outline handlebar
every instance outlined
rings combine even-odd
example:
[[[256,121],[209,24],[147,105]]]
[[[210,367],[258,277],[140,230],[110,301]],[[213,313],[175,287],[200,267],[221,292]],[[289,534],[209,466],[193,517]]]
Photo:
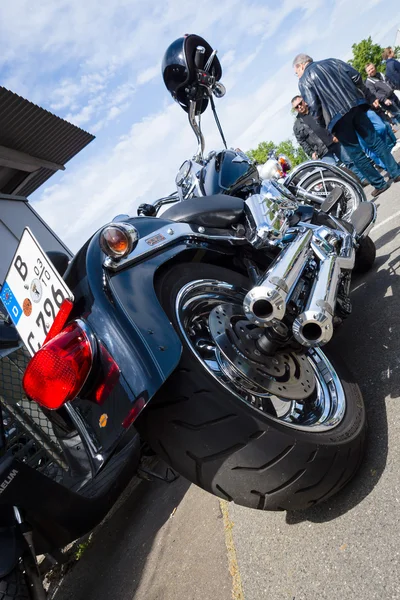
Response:
[[[138,216],[156,216],[158,212],[162,205],[172,203],[179,201],[179,197],[177,192],[173,192],[169,196],[158,199],[152,203],[146,203],[140,204],[137,210]]]
[[[204,66],[205,52],[205,48],[202,46],[197,46],[194,61],[196,68],[202,70]]]

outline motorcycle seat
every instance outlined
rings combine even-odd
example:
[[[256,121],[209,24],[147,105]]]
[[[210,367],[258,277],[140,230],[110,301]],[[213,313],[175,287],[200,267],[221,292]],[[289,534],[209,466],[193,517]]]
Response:
[[[239,198],[222,194],[218,194],[210,196],[194,198],[180,202],[167,210],[162,214],[162,218],[171,220],[177,222],[183,222],[206,227],[225,228],[238,222],[244,213],[244,201]]]

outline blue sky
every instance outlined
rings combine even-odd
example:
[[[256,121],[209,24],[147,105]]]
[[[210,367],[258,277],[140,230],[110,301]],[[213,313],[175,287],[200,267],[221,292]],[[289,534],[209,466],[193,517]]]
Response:
[[[196,33],[206,38],[218,51],[223,68],[222,82],[227,86],[227,95],[216,103],[228,143],[246,150],[265,140],[281,141],[291,135],[290,99],[298,90],[291,64],[294,54],[304,51],[316,60],[332,56],[347,59],[351,56],[351,44],[370,35],[381,45],[393,45],[400,22],[400,4],[398,0],[310,0],[302,3],[294,0],[271,1],[203,0],[195,4],[180,0],[107,0],[106,4],[93,0],[14,0],[0,7],[0,37],[2,41],[0,60],[0,84],[95,134],[97,139],[68,164],[66,172],[56,175],[30,198],[33,206],[73,250],[77,249],[93,231],[119,213],[135,214],[137,203],[152,200],[173,190],[175,174],[182,161],[193,154],[196,144],[185,115],[168,95],[162,83],[160,65],[166,46],[185,32]],[[210,115],[206,114],[202,122],[208,150],[222,146]]]

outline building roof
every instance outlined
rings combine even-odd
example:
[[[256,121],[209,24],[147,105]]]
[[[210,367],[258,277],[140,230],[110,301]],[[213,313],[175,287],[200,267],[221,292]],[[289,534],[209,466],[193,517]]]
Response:
[[[94,136],[10,91],[0,85],[0,193],[9,194],[15,194],[27,197],[39,187],[58,170],[64,170],[65,164],[93,140]]]

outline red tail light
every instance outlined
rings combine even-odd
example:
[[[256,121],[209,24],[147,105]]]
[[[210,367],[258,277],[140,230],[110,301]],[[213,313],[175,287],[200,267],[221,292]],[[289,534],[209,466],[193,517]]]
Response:
[[[28,397],[44,407],[51,409],[57,409],[66,402],[76,397],[86,380],[92,365],[92,351],[89,339],[84,330],[76,323],[72,323],[54,338],[49,341],[36,353],[27,366],[23,379],[23,387]]]

